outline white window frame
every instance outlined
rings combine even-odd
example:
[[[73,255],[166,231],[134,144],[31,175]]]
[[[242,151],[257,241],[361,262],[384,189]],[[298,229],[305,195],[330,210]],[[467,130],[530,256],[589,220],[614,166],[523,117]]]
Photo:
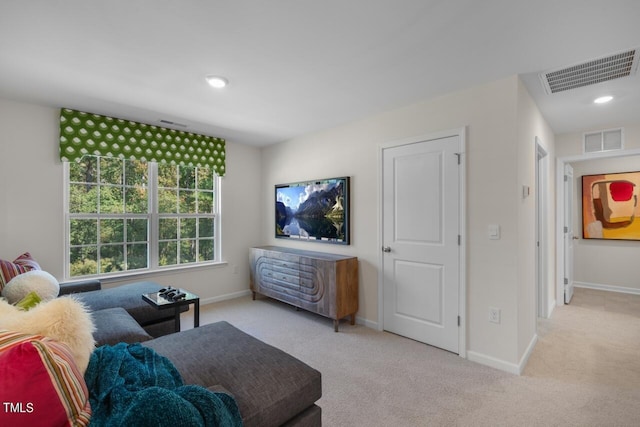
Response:
[[[221,231],[221,177],[214,173],[213,185],[214,199],[213,215],[214,221],[214,232],[213,241],[214,247],[213,260],[163,266],[159,266],[158,241],[159,222],[158,203],[158,167],[157,162],[149,162],[148,193],[148,205],[151,211],[147,213],[149,217],[149,227],[147,239],[148,245],[148,268],[106,273],[99,273],[91,275],[75,276],[70,276],[70,221],[71,215],[69,211],[70,187],[70,171],[69,162],[63,162],[63,177],[64,189],[63,193],[64,227],[64,246],[63,250],[64,280],[68,281],[98,278],[115,278],[142,275],[167,271],[180,270],[223,264],[222,258]],[[186,214],[182,217],[197,217],[197,214]],[[115,215],[126,218],[127,213]],[[89,213],[88,217],[99,218]],[[103,216],[108,218],[108,213]]]

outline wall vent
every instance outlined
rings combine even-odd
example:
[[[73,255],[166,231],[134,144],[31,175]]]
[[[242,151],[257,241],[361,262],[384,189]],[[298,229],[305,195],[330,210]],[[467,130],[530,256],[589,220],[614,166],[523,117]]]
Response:
[[[185,124],[179,123],[164,119],[160,119],[159,122],[164,124],[171,125],[175,126],[182,127],[186,128],[188,126]]]
[[[623,149],[623,128],[606,130],[587,133],[584,134],[583,143],[583,153],[593,153],[610,151]]]
[[[636,73],[638,66],[638,49],[633,49],[628,51],[565,68],[551,71],[539,75],[547,94],[551,94],[563,91],[595,84],[615,79],[629,76]]]

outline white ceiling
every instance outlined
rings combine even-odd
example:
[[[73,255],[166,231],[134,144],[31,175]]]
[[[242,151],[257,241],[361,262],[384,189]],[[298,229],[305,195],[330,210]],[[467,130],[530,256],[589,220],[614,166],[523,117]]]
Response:
[[[230,141],[263,146],[461,89],[519,73],[556,134],[600,128],[615,123],[640,123],[640,84],[639,75],[547,96],[538,80],[538,73],[640,47],[640,1],[598,0],[323,0],[226,0],[0,0],[0,97],[76,109],[154,124],[163,119],[188,125],[187,130],[222,137]],[[228,77],[230,85],[221,91],[209,88],[203,78],[210,73]],[[605,92],[617,97],[609,105],[597,106],[590,101]]]

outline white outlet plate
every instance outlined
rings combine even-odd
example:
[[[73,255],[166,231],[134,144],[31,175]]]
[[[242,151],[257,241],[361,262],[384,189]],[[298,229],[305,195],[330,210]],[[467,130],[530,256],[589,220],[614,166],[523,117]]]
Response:
[[[489,310],[489,320],[490,322],[499,324],[500,323],[501,311],[499,308],[490,307]]]

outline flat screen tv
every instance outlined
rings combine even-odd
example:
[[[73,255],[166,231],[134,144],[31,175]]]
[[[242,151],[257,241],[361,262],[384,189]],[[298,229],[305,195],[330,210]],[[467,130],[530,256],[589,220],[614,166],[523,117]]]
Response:
[[[275,185],[275,238],[281,238],[349,245],[349,177],[334,178]]]

